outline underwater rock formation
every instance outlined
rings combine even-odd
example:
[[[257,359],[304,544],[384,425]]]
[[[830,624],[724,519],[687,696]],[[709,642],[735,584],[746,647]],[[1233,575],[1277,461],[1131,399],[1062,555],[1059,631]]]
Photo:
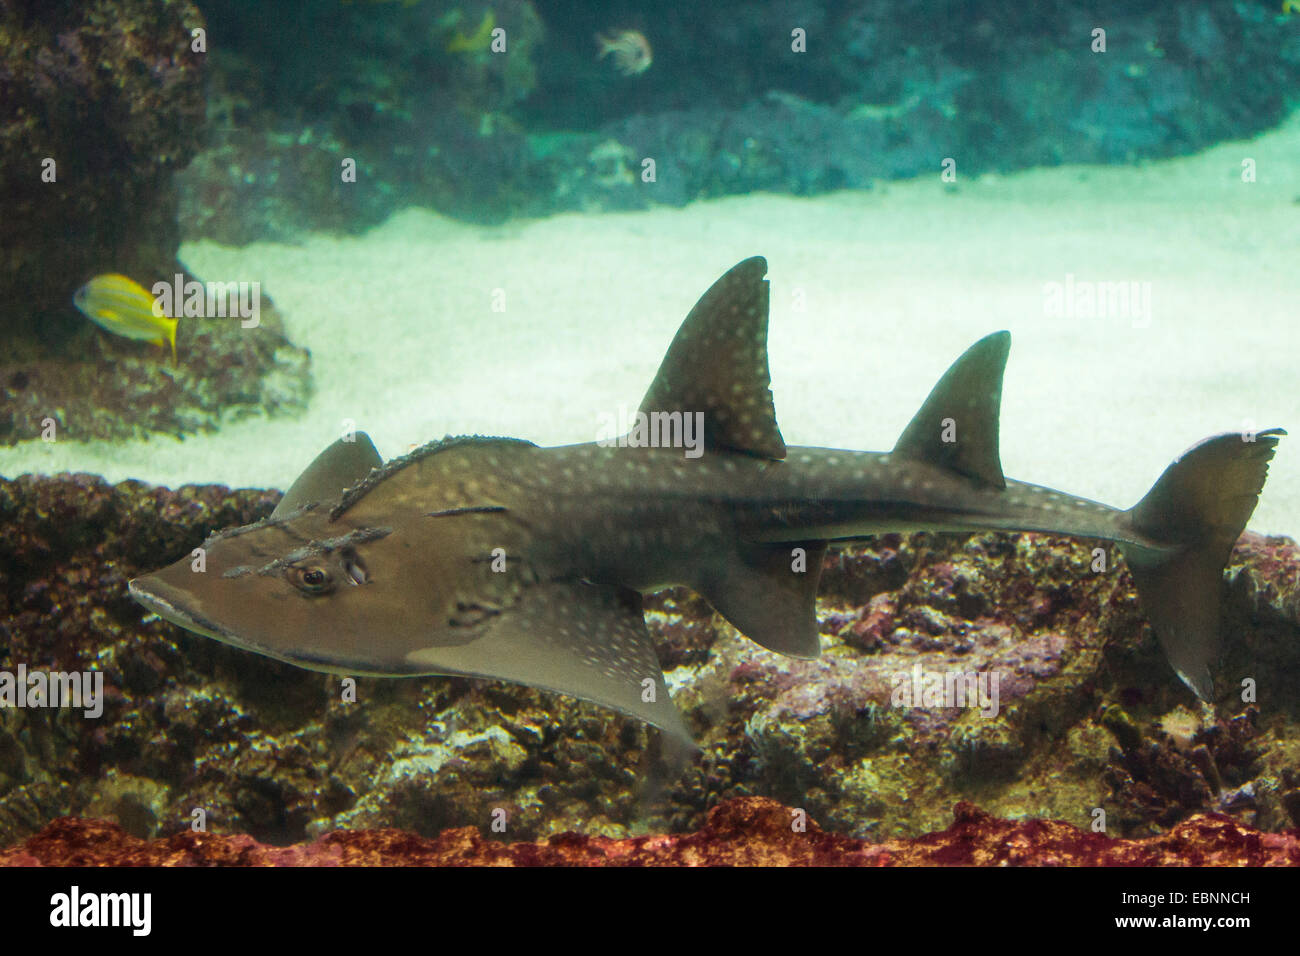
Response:
[[[1266,834],[1219,814],[1198,815],[1183,822],[1166,835],[1137,840],[1113,839],[1058,821],[1010,821],[996,818],[965,802],[955,806],[952,824],[940,832],[875,844],[826,833],[811,819],[794,828],[802,813],[766,798],[736,798],[713,809],[698,832],[613,839],[576,833],[559,834],[543,842],[501,842],[487,839],[473,826],[446,831],[429,840],[400,830],[335,831],[308,843],[287,847],[270,847],[247,836],[189,832],[146,842],[105,821],[64,818],[53,822],[20,845],[0,853],[0,866],[461,866],[468,865],[561,866],[1161,866],[1300,866],[1300,841],[1295,833]]]
[[[35,438],[117,438],[155,432],[177,435],[213,427],[237,416],[297,411],[305,406],[311,390],[308,352],[289,343],[271,301],[263,296],[258,328],[246,328],[229,318],[181,318],[178,331],[180,363],[172,367],[161,350],[102,332],[73,307],[73,293],[95,274],[122,273],[148,286],[186,274],[178,259],[177,192],[172,177],[200,149],[205,123],[202,77],[206,53],[194,50],[192,32],[206,25],[197,8],[187,1],[160,5],[149,0],[94,0],[85,4],[3,0],[0,6],[0,209],[0,295],[7,307],[0,311],[0,445]]]
[[[199,10],[188,0],[160,5],[152,0],[3,0],[0,4],[0,180],[0,301],[7,303],[0,318],[6,361],[82,353],[96,332],[72,307],[72,293],[99,272],[162,278],[174,274],[179,237],[172,177],[200,148],[205,121],[203,86],[204,54],[192,50],[191,30],[205,26]]]
[[[236,242],[285,237],[306,228],[359,230],[412,203],[477,223],[574,210],[628,209],[764,190],[804,195],[938,172],[943,157],[955,157],[963,176],[1064,163],[1118,163],[1190,153],[1223,139],[1247,137],[1280,121],[1300,77],[1300,41],[1276,4],[1140,1],[1097,10],[1058,0],[970,4],[962,0],[939,0],[923,5],[835,0],[792,6],[773,0],[671,5],[642,17],[600,4],[558,4],[550,0],[426,0],[411,4],[320,5],[282,17],[234,0],[203,0],[215,35],[231,37],[214,52],[213,145],[184,175],[182,223],[185,234]],[[656,48],[653,66],[624,75],[598,54],[597,33],[634,30]],[[343,156],[356,159],[357,182],[340,189],[337,172]],[[488,52],[488,27],[507,30],[506,52]],[[654,181],[642,180],[644,159],[655,160]],[[803,31],[804,52],[796,52],[795,29]],[[1103,51],[1093,30],[1105,30]]]
[[[207,430],[244,417],[289,414],[305,409],[314,389],[309,351],[293,344],[285,334],[283,321],[268,296],[262,296],[257,328],[244,329],[239,319],[181,319],[177,327],[178,364],[172,365],[161,349],[100,333],[88,344],[88,360],[49,358],[0,366],[0,445],[49,435],[49,440],[82,440],[123,438],[157,433],[176,436]]]
[[[186,238],[208,237],[228,244],[295,237],[305,229],[359,231],[410,205],[424,205],[475,222],[504,222],[537,187],[523,132],[508,112],[531,94],[536,84],[536,57],[546,38],[543,23],[530,0],[435,0],[398,4],[314,4],[296,7],[290,15],[235,0],[203,0],[215,41],[209,111],[212,140],[181,177],[180,224]],[[355,179],[342,180],[343,161],[355,162]],[[504,50],[492,50],[495,29],[503,30]]]
[[[670,683],[703,749],[680,771],[663,759],[657,734],[597,706],[513,685],[448,678],[357,681],[355,702],[345,698],[339,677],[308,672],[189,635],[145,613],[126,593],[127,579],[182,558],[212,532],[269,514],[279,493],[194,485],[172,490],[79,474],[0,481],[0,669],[98,670],[105,676],[104,712],[97,720],[72,710],[0,708],[0,846],[11,845],[65,814],[113,819],[140,839],[187,832],[195,809],[204,810],[209,830],[290,845],[341,828],[397,827],[428,837],[503,813],[516,840],[571,831],[620,839],[633,832],[698,829],[707,810],[736,797],[762,795],[802,808],[833,832],[876,840],[911,837],[947,826],[954,803],[972,800],[997,817],[1063,819],[1087,829],[1100,808],[1114,837],[1161,834],[1197,813],[1222,812],[1267,832],[1300,825],[1300,717],[1292,694],[1300,658],[1300,549],[1288,539],[1244,535],[1229,566],[1229,633],[1219,679],[1255,675],[1258,699],[1247,705],[1226,692],[1216,711],[1202,710],[1168,670],[1121,565],[1099,574],[1087,544],[1042,535],[887,536],[827,559],[818,609],[825,653],[817,662],[783,659],[737,636],[692,592],[675,588],[647,598],[647,619]],[[920,666],[922,674],[996,670],[1000,677],[997,716],[969,708],[897,706],[893,694]]]

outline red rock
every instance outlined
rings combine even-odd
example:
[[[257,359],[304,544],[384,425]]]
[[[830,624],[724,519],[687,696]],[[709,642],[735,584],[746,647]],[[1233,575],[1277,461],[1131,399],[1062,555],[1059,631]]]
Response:
[[[315,841],[288,847],[267,846],[245,835],[187,833],[152,841],[136,840],[114,824],[92,819],[59,818],[17,847],[0,853],[0,866],[308,866],[447,865],[566,866],[760,865],[931,866],[945,865],[1196,866],[1300,866],[1300,831],[1267,834],[1219,814],[1201,814],[1188,818],[1165,835],[1136,840],[1114,839],[1055,820],[1012,821],[996,818],[963,801],[954,807],[954,823],[947,829],[913,839],[874,844],[824,832],[809,819],[803,833],[792,829],[797,811],[766,798],[750,797],[726,801],[711,811],[706,825],[696,833],[613,839],[565,833],[541,842],[506,843],[488,839],[473,827],[447,830],[432,840],[397,830],[335,831]]]

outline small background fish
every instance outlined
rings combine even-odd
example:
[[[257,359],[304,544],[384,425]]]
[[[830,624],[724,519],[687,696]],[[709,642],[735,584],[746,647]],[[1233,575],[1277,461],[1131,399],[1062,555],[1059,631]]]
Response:
[[[154,296],[130,278],[120,274],[103,274],[95,277],[78,289],[73,298],[74,304],[86,317],[107,331],[130,339],[147,341],[160,346],[165,343],[170,346],[174,363],[176,359],[175,334],[178,321],[162,313]]]
[[[597,34],[595,39],[599,49],[598,60],[612,54],[615,66],[622,75],[631,76],[643,73],[650,67],[653,61],[653,53],[649,40],[638,30],[618,30],[608,34]]]

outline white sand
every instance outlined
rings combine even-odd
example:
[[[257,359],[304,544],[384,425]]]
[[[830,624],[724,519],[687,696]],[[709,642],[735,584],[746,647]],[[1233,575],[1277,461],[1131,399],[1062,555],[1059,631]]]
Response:
[[[1300,535],[1300,295],[1300,124],[1299,117],[1277,132],[1193,157],[1132,168],[1068,167],[965,182],[945,193],[937,177],[807,200],[759,195],[631,214],[569,215],[497,228],[471,227],[412,209],[359,238],[313,237],[300,246],[187,244],[180,254],[195,274],[212,280],[259,280],[287,317],[290,337],[312,350],[318,395],[300,420],[253,420],[183,441],[25,443],[0,450],[0,473],[83,471],[173,485],[190,482],[282,487],[353,418],[387,457],[445,433],[501,434],[552,444],[593,440],[599,414],[636,406],[681,318],[714,278],[744,256],[765,254],[772,279],[771,360],[778,417],[787,443],[887,450],[949,362],[982,334],[1006,327],[1014,336],[1004,390],[1001,450],[1006,474],[1126,507],[1139,498],[1172,459],[1203,436],[1244,427],[1290,426],[1251,526],[1266,532]],[[1151,282],[1151,322],[1140,328],[1128,317],[1063,318],[1046,315],[1044,285],[1069,274],[1078,281]],[[1240,182],[1244,157],[1256,159],[1258,182]],[[493,289],[505,290],[505,312],[492,311]],[[805,312],[794,308],[798,289],[807,297]]]

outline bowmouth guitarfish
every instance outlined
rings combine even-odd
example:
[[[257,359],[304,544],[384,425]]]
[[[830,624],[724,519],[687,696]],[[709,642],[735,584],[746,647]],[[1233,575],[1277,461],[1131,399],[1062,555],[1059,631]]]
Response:
[[[130,582],[130,594],[145,607],[182,628],[304,668],[360,676],[463,675],[515,682],[578,697],[631,714],[686,742],[692,735],[672,702],[642,614],[642,593],[677,584],[692,587],[743,634],[772,651],[806,659],[820,653],[814,598],[826,549],[889,531],[1033,531],[1115,541],[1125,553],[1143,607],[1176,674],[1201,699],[1211,698],[1223,569],[1262,489],[1281,429],[1213,437],[1185,452],[1134,507],[1124,510],[1004,477],[999,458],[999,409],[1010,334],[996,331],[972,345],[943,376],[889,453],[786,446],[775,419],[766,348],[769,290],[763,257],[739,262],[712,285],[684,320],[639,408],[645,419],[689,431],[698,422],[698,454],[634,439],[546,448],[512,438],[450,437],[384,463],[364,432],[345,436],[326,448],[295,481],[268,519],[209,537],[202,564],[189,558]]]

